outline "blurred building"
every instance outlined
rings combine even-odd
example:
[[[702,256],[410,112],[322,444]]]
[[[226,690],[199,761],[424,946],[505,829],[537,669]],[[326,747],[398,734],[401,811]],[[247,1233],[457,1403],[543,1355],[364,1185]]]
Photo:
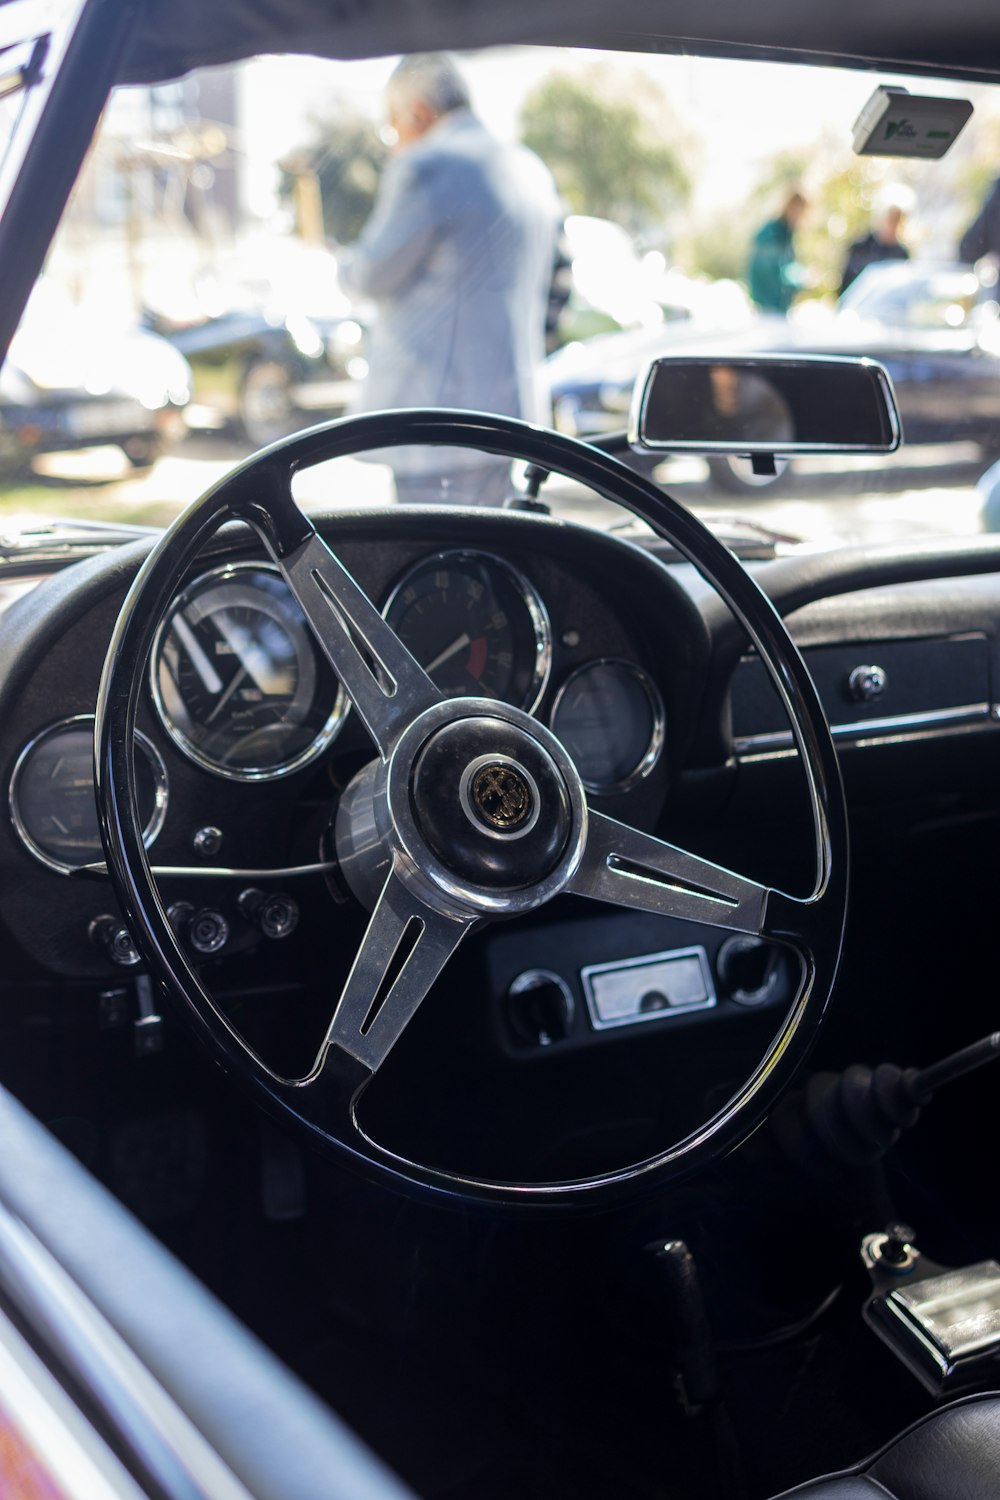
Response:
[[[183,320],[184,308],[206,267],[232,246],[243,225],[238,69],[221,68],[159,87],[119,90],[113,97],[96,144],[82,172],[48,266],[49,274],[62,281],[77,302],[102,301],[134,318],[149,309]]]

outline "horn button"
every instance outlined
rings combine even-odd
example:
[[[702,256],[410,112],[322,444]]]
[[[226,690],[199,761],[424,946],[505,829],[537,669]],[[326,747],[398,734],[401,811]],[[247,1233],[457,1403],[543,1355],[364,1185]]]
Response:
[[[452,722],[432,735],[417,755],[411,781],[411,798],[414,816],[422,836],[433,853],[453,874],[474,885],[500,889],[519,889],[539,883],[555,869],[566,848],[571,830],[571,804],[565,781],[549,754],[530,734],[501,719],[485,716]]]

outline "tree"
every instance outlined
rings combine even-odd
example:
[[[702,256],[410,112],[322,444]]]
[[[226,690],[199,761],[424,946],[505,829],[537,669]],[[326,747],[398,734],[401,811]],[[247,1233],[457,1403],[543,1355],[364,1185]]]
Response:
[[[687,226],[674,242],[674,263],[688,274],[715,280],[721,278],[739,281],[745,276],[747,262],[750,227],[745,214],[741,215],[727,208],[714,212],[709,218],[704,218],[695,226]]]
[[[521,137],[547,164],[570,211],[611,219],[636,234],[657,225],[689,195],[690,183],[674,145],[680,133],[664,94],[644,75],[596,64],[581,75],[553,74],[526,97],[521,114]]]
[[[315,175],[319,183],[325,232],[335,243],[348,244],[357,238],[370,213],[388,152],[374,124],[362,115],[343,111],[327,118],[314,120],[312,125],[313,141],[290,154],[282,164],[279,191],[284,198],[294,197],[295,181],[305,174]]]
[[[958,142],[951,163],[955,202],[954,226],[956,243],[959,237],[978,214],[1000,170],[1000,118],[980,112],[977,104],[977,115]]]

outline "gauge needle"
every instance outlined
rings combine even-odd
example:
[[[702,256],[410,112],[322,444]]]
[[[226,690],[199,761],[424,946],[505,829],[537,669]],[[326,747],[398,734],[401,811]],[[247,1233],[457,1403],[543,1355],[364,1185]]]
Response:
[[[288,691],[287,676],[269,657],[252,635],[231,618],[225,610],[217,610],[213,616],[213,623],[259,691],[269,696]]]
[[[202,647],[190,626],[180,613],[174,619],[172,628],[186,651],[206,691],[216,694],[222,691],[222,681],[214,666]]]
[[[467,633],[463,633],[441,652],[430,662],[425,665],[424,670],[429,674],[453,656],[471,644],[471,638]]]
[[[211,723],[218,715],[242,681],[248,674],[247,666],[242,666],[238,672],[234,675],[225,691],[219,699],[212,711],[205,720],[206,725]]]

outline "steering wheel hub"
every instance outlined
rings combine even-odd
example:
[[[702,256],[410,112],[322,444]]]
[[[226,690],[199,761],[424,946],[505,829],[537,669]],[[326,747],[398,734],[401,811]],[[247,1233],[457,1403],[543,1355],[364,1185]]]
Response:
[[[568,844],[572,823],[569,789],[552,757],[532,735],[496,716],[475,716],[450,723],[431,736],[415,758],[411,783],[411,804],[415,822],[428,847],[448,870],[474,885],[514,891],[536,884],[554,872]]]
[[[534,909],[565,888],[579,864],[586,837],[588,806],[576,768],[558,740],[546,727],[511,705],[481,698],[443,700],[421,714],[401,736],[384,768],[374,773],[375,821],[404,878],[438,909],[482,917],[508,915]]]

